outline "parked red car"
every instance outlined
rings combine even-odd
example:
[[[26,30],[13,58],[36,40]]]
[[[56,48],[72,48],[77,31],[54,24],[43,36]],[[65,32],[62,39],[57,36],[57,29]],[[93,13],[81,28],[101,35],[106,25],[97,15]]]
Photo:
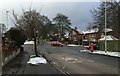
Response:
[[[62,48],[63,44],[62,43],[57,41],[53,41],[52,43],[51,41],[51,46],[61,46]]]

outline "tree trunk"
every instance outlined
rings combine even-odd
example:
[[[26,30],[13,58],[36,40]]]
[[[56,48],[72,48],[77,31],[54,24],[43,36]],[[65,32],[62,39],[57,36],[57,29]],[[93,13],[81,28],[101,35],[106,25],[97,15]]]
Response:
[[[34,28],[34,49],[36,57],[38,57],[39,56],[37,52],[37,48],[36,41],[36,30]]]

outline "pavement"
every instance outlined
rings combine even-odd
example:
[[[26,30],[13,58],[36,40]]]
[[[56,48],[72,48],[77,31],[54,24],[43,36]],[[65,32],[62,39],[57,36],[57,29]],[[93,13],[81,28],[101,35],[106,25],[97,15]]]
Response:
[[[3,75],[6,76],[8,74],[61,74],[61,72],[59,71],[50,64],[49,63],[45,64],[34,65],[26,63],[29,61],[30,54],[31,55],[35,54],[34,53],[33,49],[33,45],[25,45],[24,47],[24,51],[22,52],[16,57],[11,61],[4,67],[3,66],[2,73]]]

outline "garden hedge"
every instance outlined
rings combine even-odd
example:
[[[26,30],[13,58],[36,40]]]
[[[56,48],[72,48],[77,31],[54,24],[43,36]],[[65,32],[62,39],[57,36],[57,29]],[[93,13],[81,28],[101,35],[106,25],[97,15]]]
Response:
[[[107,51],[109,51],[120,52],[120,40],[107,40]],[[98,44],[99,50],[105,50],[105,41],[98,41]]]

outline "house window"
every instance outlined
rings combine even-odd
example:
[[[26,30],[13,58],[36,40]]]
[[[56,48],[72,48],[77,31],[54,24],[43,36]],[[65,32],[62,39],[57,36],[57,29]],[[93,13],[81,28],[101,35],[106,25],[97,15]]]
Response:
[[[87,39],[87,36],[83,36],[83,39]]]
[[[91,38],[91,41],[96,41],[96,39],[95,38]]]
[[[92,35],[92,38],[96,37],[94,36],[96,35]]]

